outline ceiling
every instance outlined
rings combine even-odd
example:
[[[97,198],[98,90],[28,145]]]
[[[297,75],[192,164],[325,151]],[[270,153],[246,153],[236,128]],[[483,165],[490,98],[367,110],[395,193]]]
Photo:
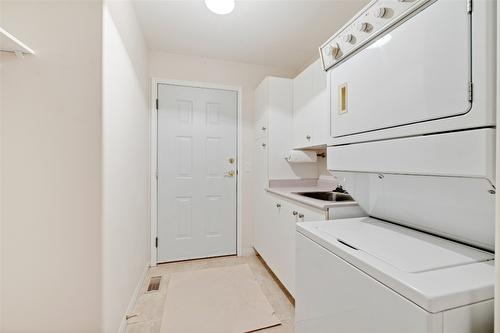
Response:
[[[134,0],[136,11],[150,50],[257,64],[282,67],[299,70],[309,63],[316,55],[319,46],[366,4],[368,0],[254,0],[236,0],[235,10],[227,15],[218,15],[209,11],[202,0]]]

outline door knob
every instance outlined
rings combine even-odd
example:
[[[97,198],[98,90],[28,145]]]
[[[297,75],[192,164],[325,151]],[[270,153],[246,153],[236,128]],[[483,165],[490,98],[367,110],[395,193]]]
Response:
[[[227,171],[225,174],[225,177],[234,177],[235,175],[235,171],[233,170],[229,170],[231,171]]]

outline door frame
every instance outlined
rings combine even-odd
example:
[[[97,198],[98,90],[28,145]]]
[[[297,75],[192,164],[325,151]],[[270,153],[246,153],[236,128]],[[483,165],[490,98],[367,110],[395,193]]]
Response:
[[[158,195],[157,172],[157,159],[158,147],[157,143],[158,127],[157,119],[158,111],[156,107],[156,101],[158,97],[158,85],[162,84],[169,85],[173,85],[196,88],[216,89],[233,91],[237,93],[237,157],[236,172],[237,170],[236,183],[236,227],[237,231],[236,238],[236,256],[242,255],[242,236],[241,231],[242,217],[241,213],[242,201],[241,193],[242,185],[242,145],[242,132],[243,127],[242,120],[242,88],[239,86],[232,86],[203,82],[188,81],[157,78],[152,78],[151,93],[150,135],[150,225],[151,237],[150,241],[151,251],[151,266],[157,266],[157,253],[156,240],[158,228]]]

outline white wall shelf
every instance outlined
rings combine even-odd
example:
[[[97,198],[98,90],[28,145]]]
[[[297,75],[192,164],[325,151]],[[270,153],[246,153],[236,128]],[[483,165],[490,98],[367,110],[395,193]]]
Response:
[[[0,51],[5,52],[12,52],[18,55],[29,54],[35,54],[35,52],[15,37],[0,27]]]

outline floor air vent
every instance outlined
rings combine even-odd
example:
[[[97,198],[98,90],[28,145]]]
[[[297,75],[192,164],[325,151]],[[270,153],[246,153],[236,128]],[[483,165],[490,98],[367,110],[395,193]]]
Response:
[[[155,277],[151,277],[148,285],[147,292],[149,292],[158,291],[160,286],[161,278],[161,276],[153,276]]]

